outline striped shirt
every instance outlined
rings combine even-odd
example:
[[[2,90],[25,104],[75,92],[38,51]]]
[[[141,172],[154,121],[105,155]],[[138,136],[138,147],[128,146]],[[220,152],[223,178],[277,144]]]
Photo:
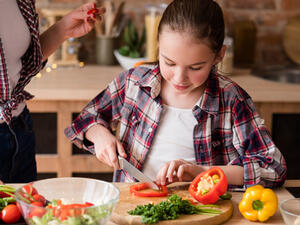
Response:
[[[44,64],[42,62],[42,53],[39,40],[39,26],[38,15],[35,10],[35,0],[17,0],[18,6],[20,11],[23,16],[28,27],[31,35],[31,41],[29,47],[26,52],[22,57],[22,68],[20,72],[20,78],[17,84],[10,94],[10,87],[4,49],[2,43],[0,36],[0,120],[3,120],[7,123],[9,123],[12,117],[12,111],[17,108],[18,104],[26,100],[33,98],[31,94],[25,91],[24,88],[30,81],[42,68]]]
[[[203,166],[222,165],[238,165],[244,167],[244,183],[246,187],[256,184],[261,184],[267,187],[281,186],[286,178],[286,164],[282,155],[273,142],[267,130],[258,114],[250,97],[244,90],[231,80],[211,71],[204,93],[192,110],[197,123],[194,128],[193,143],[196,163]],[[127,154],[127,160],[141,171],[149,152],[159,123],[162,110],[162,100],[160,95],[162,78],[158,66],[153,69],[138,67],[122,73],[111,82],[108,87],[93,99],[65,131],[66,136],[79,147],[94,153],[93,145],[85,145],[85,133],[93,124],[100,124],[110,129],[119,126],[117,138],[121,141]],[[124,171],[116,171],[115,181],[135,181]]]

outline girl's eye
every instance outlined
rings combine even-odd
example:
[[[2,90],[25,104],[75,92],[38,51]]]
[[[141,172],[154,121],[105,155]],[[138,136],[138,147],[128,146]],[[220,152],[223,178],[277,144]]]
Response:
[[[165,64],[169,66],[174,66],[175,64],[174,63],[170,63],[165,61]]]
[[[196,71],[202,69],[202,67],[190,67],[191,70]]]

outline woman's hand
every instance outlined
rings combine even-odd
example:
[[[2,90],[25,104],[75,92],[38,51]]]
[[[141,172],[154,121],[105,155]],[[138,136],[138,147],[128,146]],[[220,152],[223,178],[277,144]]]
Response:
[[[99,160],[112,167],[114,167],[114,169],[121,169],[119,168],[118,159],[118,154],[123,157],[126,158],[127,156],[124,149],[122,145],[117,138],[113,135],[111,133],[108,129],[101,125],[95,125],[88,129],[86,133],[86,138],[92,142],[94,143],[94,147],[96,156]]]
[[[65,37],[66,39],[72,37],[78,37],[82,36],[86,34],[92,30],[96,21],[99,21],[103,19],[102,15],[105,13],[105,9],[106,8],[102,7],[97,8],[95,3],[90,2],[90,3],[85,4],[74,10],[62,18],[60,22],[62,27],[65,31]]]
[[[96,8],[95,3],[87,3],[76,9],[66,15],[60,20],[47,29],[44,33],[40,35],[40,41],[43,57],[43,61],[47,59],[51,54],[55,52],[60,45],[67,39],[72,37],[76,38],[84,35],[91,31],[95,24],[96,20],[102,20],[102,16],[105,11],[105,7]]]
[[[167,163],[163,166],[160,169],[157,175],[156,179],[156,183],[162,185],[167,185],[167,184],[179,181],[181,182],[184,181],[191,181],[200,173],[207,169],[207,168],[202,166],[191,163],[182,159],[178,159],[180,160],[174,160]]]

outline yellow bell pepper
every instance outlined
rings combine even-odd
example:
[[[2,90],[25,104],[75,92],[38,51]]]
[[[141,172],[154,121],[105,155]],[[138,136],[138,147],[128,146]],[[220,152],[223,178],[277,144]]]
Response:
[[[264,187],[260,185],[257,185],[247,188],[240,203],[239,204],[239,210],[243,216],[247,219],[251,221],[258,221],[263,222],[267,220],[276,213],[278,206],[278,200],[277,196],[274,191],[268,188],[264,188]]]

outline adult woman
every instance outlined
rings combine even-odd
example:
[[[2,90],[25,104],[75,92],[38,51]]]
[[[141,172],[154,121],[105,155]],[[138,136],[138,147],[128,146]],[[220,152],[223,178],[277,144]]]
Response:
[[[93,27],[95,21],[101,19],[101,14],[104,13],[104,8],[97,9],[94,3],[88,3],[76,9],[64,17],[41,35],[38,30],[38,16],[35,9],[35,0],[0,0],[0,141],[1,145],[0,150],[0,179],[4,182],[28,182],[36,179],[35,144],[34,134],[32,130],[32,121],[25,101],[34,97],[23,89],[30,81],[43,67],[48,56],[54,52],[65,40],[71,37],[77,37],[87,34]],[[90,13],[93,8],[93,13]]]

